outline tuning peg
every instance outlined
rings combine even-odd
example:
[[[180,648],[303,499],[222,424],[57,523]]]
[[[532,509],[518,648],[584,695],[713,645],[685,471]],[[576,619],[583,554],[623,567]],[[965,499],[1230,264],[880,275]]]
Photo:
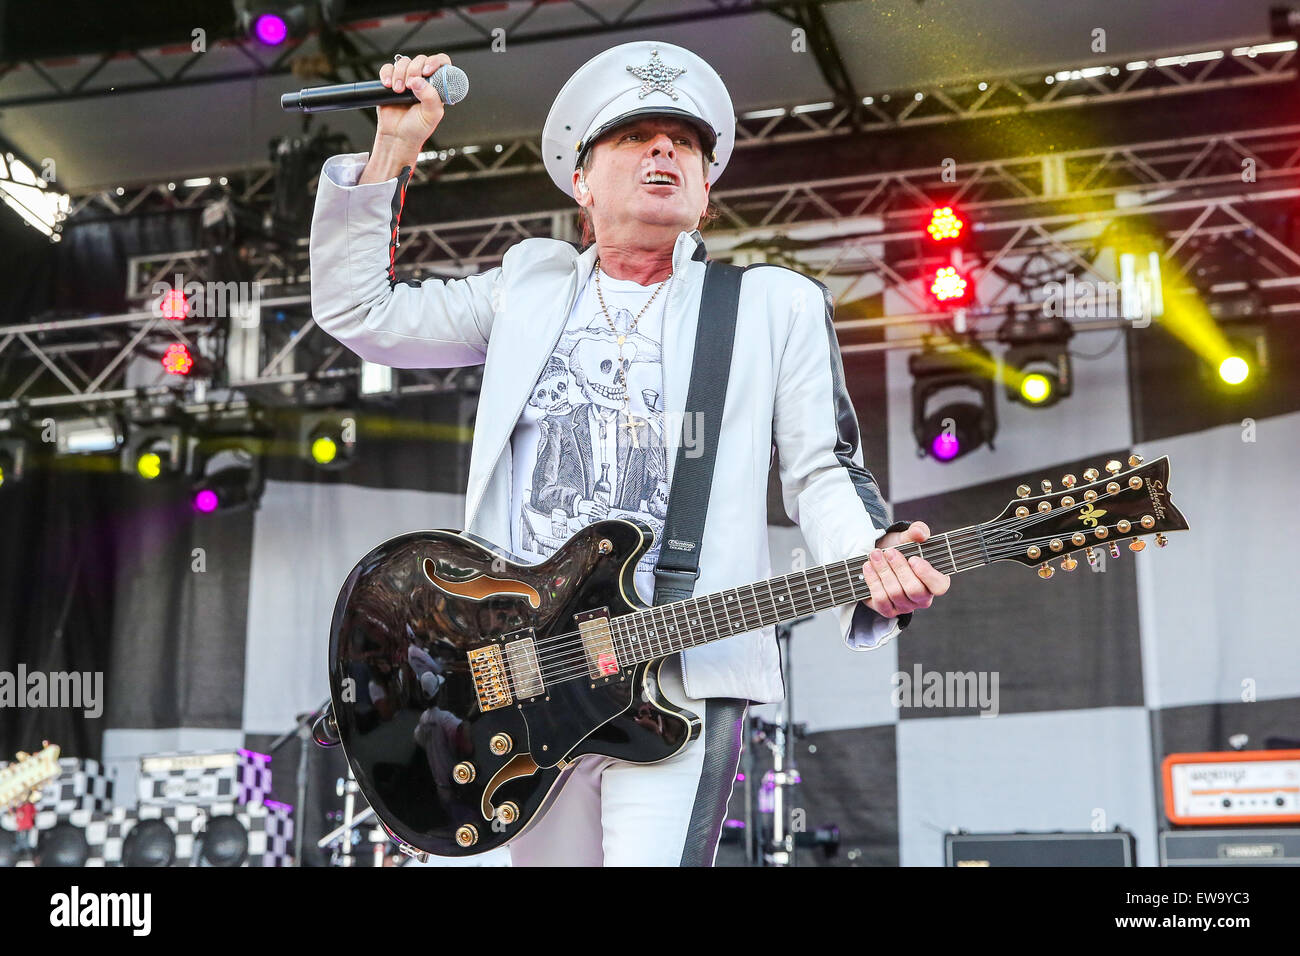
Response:
[[[1044,479],[1040,482],[1040,486],[1043,493],[1051,493],[1053,489],[1052,483],[1049,479]]]
[[[1162,533],[1157,533],[1155,537],[1157,546],[1162,548],[1167,546],[1168,540],[1166,536]]]
[[[1129,542],[1128,549],[1134,552],[1141,552],[1146,546],[1146,542],[1140,538],[1135,538]]]
[[[1109,460],[1105,466],[1105,470],[1110,474],[1113,475],[1119,472],[1122,468],[1122,464],[1117,460]]]
[[[1047,579],[1053,576],[1054,570],[1048,562],[1045,562],[1036,570],[1040,578]]]
[[[1091,482],[1096,480],[1099,476],[1099,472],[1096,468],[1090,467],[1083,472],[1083,479],[1087,482]]]
[[[1128,462],[1129,466],[1136,467],[1142,463],[1144,459],[1141,455],[1135,454],[1129,455]]]
[[[1095,550],[1092,546],[1088,546],[1085,551],[1086,557],[1091,568],[1095,570],[1099,565],[1099,559]]]
[[[1061,570],[1068,572],[1073,571],[1077,567],[1078,563],[1071,555],[1067,555],[1061,562]]]
[[[1121,553],[1117,542],[1111,542],[1109,546],[1109,551],[1111,558],[1118,559],[1121,555]]]
[[[1072,489],[1076,483],[1076,477],[1072,474],[1067,474],[1062,477],[1061,482],[1066,489]]]
[[[1016,491],[1017,497],[1024,498],[1030,495],[1031,489],[1029,485],[1022,484],[1017,487]]]

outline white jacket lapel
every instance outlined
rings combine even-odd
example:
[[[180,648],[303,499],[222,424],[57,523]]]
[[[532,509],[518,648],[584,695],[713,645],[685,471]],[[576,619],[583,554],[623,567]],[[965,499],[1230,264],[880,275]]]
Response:
[[[690,233],[681,232],[675,245],[673,260],[674,279],[665,306],[662,341],[667,468],[670,476],[673,472],[681,437],[692,368],[700,299],[705,263],[692,258],[704,248],[698,231]],[[686,422],[685,426],[694,434],[698,431],[695,422]]]

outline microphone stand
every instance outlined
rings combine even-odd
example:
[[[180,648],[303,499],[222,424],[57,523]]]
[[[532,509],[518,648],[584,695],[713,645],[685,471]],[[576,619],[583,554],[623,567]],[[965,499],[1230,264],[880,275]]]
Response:
[[[306,801],[308,786],[308,776],[309,744],[314,741],[313,726],[331,708],[331,698],[326,698],[324,702],[313,711],[296,715],[296,726],[273,741],[268,750],[273,754],[295,737],[299,740],[300,748],[297,768],[296,789],[296,818],[294,822],[294,866],[303,867],[304,822],[306,815]]]
[[[757,828],[746,827],[754,833],[747,846],[752,863],[763,866],[797,866],[795,849],[796,841],[789,817],[790,808],[793,804],[794,788],[800,780],[795,761],[795,742],[804,732],[804,727],[793,722],[793,690],[790,642],[793,627],[812,619],[812,614],[776,626],[776,636],[782,660],[786,694],[778,709],[775,722],[768,723],[759,719],[754,719],[753,742],[767,745],[773,756],[773,768],[758,787],[748,791],[756,794],[756,801],[760,801],[770,782],[772,806],[769,812],[760,806],[755,813],[751,804],[747,808],[749,820],[761,823],[758,818],[770,812],[771,832],[767,839],[758,840]],[[747,785],[752,774],[746,774]]]

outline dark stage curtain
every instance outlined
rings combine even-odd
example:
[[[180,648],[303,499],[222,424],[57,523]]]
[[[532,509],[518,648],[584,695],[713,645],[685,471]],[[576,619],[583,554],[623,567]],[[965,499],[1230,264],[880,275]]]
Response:
[[[110,514],[123,476],[88,470],[37,471],[21,482],[7,482],[0,492],[0,669],[16,675],[21,662],[29,671],[103,673],[100,706],[105,708],[98,718],[87,718],[84,708],[4,708],[0,714],[0,759],[11,758],[15,750],[39,750],[43,738],[60,745],[65,755],[99,759],[104,715],[111,677],[108,671],[117,569],[112,529],[104,518]]]

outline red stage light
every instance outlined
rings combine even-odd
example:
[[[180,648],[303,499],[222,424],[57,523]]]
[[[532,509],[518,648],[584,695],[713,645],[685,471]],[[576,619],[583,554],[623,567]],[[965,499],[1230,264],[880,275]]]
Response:
[[[168,346],[161,360],[164,368],[168,374],[179,375],[188,375],[194,364],[193,358],[188,348],[183,343],[175,343]]]
[[[189,308],[185,293],[179,289],[170,289],[162,298],[160,308],[164,318],[172,320],[184,320],[188,314]]]
[[[955,304],[968,298],[970,289],[967,279],[953,266],[947,266],[939,269],[935,274],[929,287],[930,292],[937,302]]]
[[[934,211],[926,230],[934,241],[938,242],[959,238],[965,226],[965,221],[949,206],[945,206]]]

